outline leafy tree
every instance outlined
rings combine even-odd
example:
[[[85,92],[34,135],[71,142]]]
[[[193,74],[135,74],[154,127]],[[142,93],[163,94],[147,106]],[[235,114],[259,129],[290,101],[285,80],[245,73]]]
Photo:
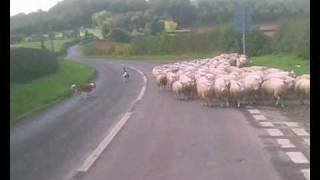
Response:
[[[175,32],[177,27],[177,23],[172,20],[166,20],[168,21],[164,21],[165,31],[168,32]]]

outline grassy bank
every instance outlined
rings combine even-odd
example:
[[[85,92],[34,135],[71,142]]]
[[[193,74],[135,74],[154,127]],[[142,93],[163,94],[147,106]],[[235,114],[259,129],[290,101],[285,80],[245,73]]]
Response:
[[[190,60],[198,58],[206,58],[213,57],[219,53],[188,53],[186,54],[176,54],[158,55],[112,55],[94,56],[87,56],[85,57],[97,58],[116,59],[130,60],[153,61],[173,61],[186,60]]]
[[[277,55],[270,55],[254,57],[250,58],[251,63],[249,64],[252,65],[265,66],[277,68],[290,71],[293,70],[298,75],[304,74],[306,73],[310,73],[310,61],[304,58],[289,54],[281,54]]]
[[[40,41],[35,41],[37,42],[24,42],[17,44],[11,45],[11,47],[21,47],[32,48],[36,48],[40,49],[41,48],[41,44]],[[54,44],[55,52],[58,52],[62,50],[64,44],[71,41],[71,40],[66,39],[68,40],[54,40]],[[51,49],[51,47],[50,40],[46,40],[45,42],[45,46],[49,49]]]
[[[10,124],[13,124],[17,122],[22,118],[44,109],[60,101],[71,94],[70,87],[71,83],[77,83],[86,82],[92,79],[95,74],[95,69],[89,66],[77,63],[66,60],[60,59],[58,64],[60,65],[59,69],[56,73],[52,74],[46,76],[32,81],[28,83],[11,84],[10,91]]]

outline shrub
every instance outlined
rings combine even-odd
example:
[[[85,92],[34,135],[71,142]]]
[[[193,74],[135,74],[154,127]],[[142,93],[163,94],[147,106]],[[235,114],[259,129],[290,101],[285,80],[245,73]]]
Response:
[[[280,53],[291,53],[307,58],[311,57],[310,56],[310,19],[308,18],[301,18],[297,19],[289,19],[282,21],[282,22],[274,37],[272,46],[274,51]]]
[[[10,44],[20,43],[21,42],[24,40],[24,36],[20,35],[14,35],[16,36],[11,36],[10,39]]]
[[[10,51],[10,83],[23,82],[25,82],[54,72],[58,69],[58,65],[57,60],[55,55],[49,51],[44,49],[22,48],[11,48]]]
[[[246,37],[246,54],[249,56],[255,56],[267,54],[272,50],[270,50],[271,46],[271,38],[265,35],[261,32],[254,30],[250,32],[249,32]]]
[[[125,31],[121,29],[113,29],[108,36],[108,39],[115,42],[129,42],[131,38],[129,34]]]

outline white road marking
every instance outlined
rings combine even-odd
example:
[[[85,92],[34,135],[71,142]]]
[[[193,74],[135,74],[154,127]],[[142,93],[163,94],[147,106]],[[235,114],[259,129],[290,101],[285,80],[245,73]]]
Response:
[[[310,169],[302,169],[301,171],[303,174],[304,175],[305,179],[310,180]]]
[[[105,149],[110,143],[115,136],[125,124],[130,117],[132,113],[133,112],[127,112],[121,119],[112,129],[110,132],[97,147],[88,157],[82,165],[78,170],[79,171],[86,172],[92,165]]]
[[[299,123],[295,122],[278,122],[276,123],[283,124],[284,124],[290,127],[300,127]]]
[[[128,120],[131,116],[133,112],[126,112],[124,115],[117,124],[113,127],[109,133],[96,148],[86,159],[84,162],[77,171],[80,172],[84,172],[88,171],[94,162],[98,159],[101,154],[106,148],[110,143],[112,140],[118,133]],[[146,89],[146,85],[147,79],[143,72],[133,67],[128,67],[137,71],[141,74],[143,78],[144,84],[137,98],[133,103],[132,105],[133,105],[139,100],[141,100],[144,94]]]
[[[146,86],[143,86],[141,91],[138,97],[137,96],[137,100],[141,100],[145,92],[146,88]]]
[[[291,143],[289,139],[277,139],[277,143],[279,144],[281,148],[292,148],[297,147]]]
[[[296,164],[304,164],[309,163],[308,159],[304,156],[302,152],[286,152],[286,153],[289,157],[291,160],[292,161]]]
[[[270,136],[283,136],[284,134],[278,129],[265,129],[268,133]]]
[[[266,120],[268,119],[263,115],[253,115],[254,119],[259,120],[257,121]]]
[[[264,127],[274,127],[274,124],[271,122],[259,122],[260,125]]]
[[[310,146],[310,138],[305,138],[303,139],[306,144]]]
[[[260,111],[256,109],[248,109],[248,111],[252,114],[260,114]]]
[[[302,128],[293,128],[292,130],[296,135],[301,136],[309,136],[309,133],[307,132]]]

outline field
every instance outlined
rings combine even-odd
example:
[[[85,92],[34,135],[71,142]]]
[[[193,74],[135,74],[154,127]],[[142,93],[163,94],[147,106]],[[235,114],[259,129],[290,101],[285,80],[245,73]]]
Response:
[[[22,118],[32,114],[49,106],[60,101],[66,97],[71,95],[70,86],[73,83],[77,83],[86,82],[92,79],[95,74],[95,69],[89,66],[77,63],[62,59],[60,59],[59,62],[60,68],[56,73],[34,80],[29,83],[22,84],[11,84],[10,91],[10,124],[13,124],[17,122]]]
[[[83,37],[84,37],[85,33],[85,32],[87,29],[88,33],[90,33],[99,38],[99,39],[103,39],[103,37],[102,33],[100,29],[88,28],[84,29],[80,32],[80,36]]]
[[[265,66],[277,68],[290,71],[292,70],[298,75],[300,75],[306,73],[310,73],[310,61],[306,59],[299,57],[295,55],[287,54],[279,54],[277,55],[270,55],[254,57],[251,58],[250,61],[253,61],[249,64],[252,65]]]
[[[38,41],[34,42],[24,42],[17,44],[12,45],[9,47],[18,47],[35,48],[39,48],[40,50],[41,46],[41,43]],[[65,39],[67,40],[54,40],[54,44],[55,52],[58,52],[62,50],[64,44],[68,42],[73,41],[71,40]],[[50,40],[46,40],[45,42],[45,46],[49,49],[51,49],[51,47]]]
[[[143,61],[147,60],[151,61],[155,60],[156,61],[162,60],[163,61],[170,61],[189,60],[199,58],[206,58],[213,57],[218,54],[218,52],[212,53],[205,53],[201,52],[193,53],[195,52],[189,53],[185,53],[167,54],[147,55],[149,54],[143,55],[132,55],[128,54],[128,51],[130,51],[130,44],[126,43],[119,43],[103,41],[100,41],[96,42],[92,42],[85,45],[81,46],[81,50],[84,55],[88,57],[106,58],[113,59],[138,60],[143,60]]]

